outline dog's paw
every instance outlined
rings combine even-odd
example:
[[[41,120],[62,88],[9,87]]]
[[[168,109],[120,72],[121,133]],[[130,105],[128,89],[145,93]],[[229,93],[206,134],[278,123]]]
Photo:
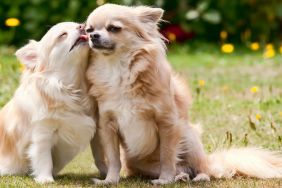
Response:
[[[197,174],[197,175],[192,181],[196,182],[199,181],[210,181],[210,178],[207,174],[203,173],[199,173],[201,174]]]
[[[117,184],[118,182],[118,180],[108,180],[104,179],[106,180],[101,180],[96,178],[92,178],[93,183],[96,185],[104,185]]]
[[[175,177],[175,182],[181,181],[185,182],[188,182],[190,179],[189,174],[182,172],[176,176]]]
[[[107,175],[108,171],[107,167],[104,165],[99,164],[98,166],[97,164],[98,171],[99,169],[100,177],[103,179],[105,179]]]
[[[154,185],[163,185],[173,183],[173,181],[172,180],[162,179],[154,179],[156,180],[151,180],[151,183]]]
[[[52,176],[39,176],[34,178],[35,182],[40,183],[38,184],[43,184],[50,183],[54,182],[54,180]]]

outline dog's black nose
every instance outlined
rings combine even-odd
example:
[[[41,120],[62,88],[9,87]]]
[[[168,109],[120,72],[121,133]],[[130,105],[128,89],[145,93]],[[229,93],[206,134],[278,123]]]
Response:
[[[86,29],[84,28],[86,27],[85,24],[78,24],[80,25],[76,28],[81,31]]]
[[[79,30],[80,34],[86,34],[85,29],[85,24],[81,24],[76,28]]]
[[[96,40],[100,38],[100,34],[96,33],[94,33],[90,35],[91,40]]]

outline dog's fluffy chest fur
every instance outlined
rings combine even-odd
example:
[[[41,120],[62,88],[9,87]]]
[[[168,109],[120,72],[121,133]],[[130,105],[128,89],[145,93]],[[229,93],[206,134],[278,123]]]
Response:
[[[77,134],[74,130],[85,129],[90,130],[93,129],[94,123],[91,117],[91,112],[92,108],[90,99],[86,92],[86,87],[83,81],[79,84],[80,86],[65,85],[56,75],[45,75],[41,74],[39,77],[35,75],[23,80],[23,82],[17,91],[15,95],[15,99],[22,108],[26,107],[29,108],[30,117],[32,117],[30,121],[32,125],[41,122],[48,120],[55,121],[49,126],[52,126],[59,131],[57,131],[58,136],[61,136],[60,131],[67,135],[67,133],[74,136]],[[85,125],[84,121],[89,121]],[[26,100],[30,98],[32,100]],[[86,118],[86,120],[82,119]],[[85,126],[85,128],[81,127]]]
[[[94,96],[98,98],[99,101],[104,101],[103,99],[107,96],[111,96],[111,98],[108,97],[107,101],[108,100],[113,100],[114,97],[116,100],[120,100],[122,98],[127,96],[123,95],[126,90],[126,88],[128,84],[126,79],[129,75],[130,74],[126,65],[125,66],[123,65],[127,63],[125,62],[112,62],[110,63],[100,58],[90,65],[90,66],[87,72],[88,72],[88,77],[91,81],[92,83],[92,87],[91,93],[95,95]]]
[[[157,131],[157,127],[154,121],[152,121],[150,117],[146,117],[141,114],[146,113],[145,110],[140,108],[143,104],[140,104],[136,101],[125,101],[121,102],[115,101],[110,101],[100,106],[102,111],[112,111],[115,116],[117,121],[118,131],[122,140],[123,145],[126,149],[128,157],[137,157],[141,158],[152,153],[156,149],[158,142]]]
[[[97,58],[90,66],[88,72],[88,77],[93,84],[91,92],[96,97],[98,101],[100,114],[111,112],[114,115],[117,122],[117,129],[122,139],[123,144],[127,151],[128,157],[140,157],[148,155],[154,151],[158,145],[157,128],[155,121],[152,121],[153,117],[153,108],[142,96],[134,95],[132,89],[132,79],[131,81],[132,74],[129,69],[128,62],[105,62]]]

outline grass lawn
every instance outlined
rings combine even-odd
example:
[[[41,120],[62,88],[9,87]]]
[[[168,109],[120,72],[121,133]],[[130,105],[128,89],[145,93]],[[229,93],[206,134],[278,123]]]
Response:
[[[202,124],[203,130],[203,141],[207,152],[211,152],[217,149],[237,146],[258,146],[274,150],[281,150],[282,142],[282,55],[277,55],[271,59],[263,59],[262,52],[249,52],[244,50],[231,54],[222,54],[215,46],[209,47],[203,45],[195,50],[191,47],[170,47],[168,56],[175,70],[180,74],[187,78],[187,82],[190,86],[193,97],[193,105],[190,112],[191,122]],[[94,187],[91,183],[90,178],[98,175],[91,156],[89,148],[80,155],[64,169],[56,179],[56,183],[51,184],[41,187]],[[0,49],[0,106],[3,106],[11,97],[13,92],[17,86],[21,68],[13,55],[13,50],[7,49]],[[282,179],[278,180],[260,180],[248,178],[238,177],[231,180],[226,179],[214,180],[210,182],[190,183],[179,183],[166,186],[167,187],[212,187],[282,187]],[[7,177],[0,177],[0,187],[40,187],[28,176],[20,177],[11,176]],[[149,180],[136,178],[134,179],[122,179],[118,187],[150,187]]]

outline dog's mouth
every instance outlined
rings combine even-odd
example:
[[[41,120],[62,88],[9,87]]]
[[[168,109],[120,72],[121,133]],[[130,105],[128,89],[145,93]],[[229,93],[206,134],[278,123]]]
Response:
[[[74,48],[75,47],[81,44],[82,43],[87,43],[88,41],[88,36],[85,34],[81,34],[74,43],[71,47],[69,51],[69,52],[73,50]]]
[[[114,50],[115,46],[114,45],[106,46],[102,45],[99,43],[94,43],[92,44],[92,48],[94,48],[100,50],[107,50],[111,51]]]

